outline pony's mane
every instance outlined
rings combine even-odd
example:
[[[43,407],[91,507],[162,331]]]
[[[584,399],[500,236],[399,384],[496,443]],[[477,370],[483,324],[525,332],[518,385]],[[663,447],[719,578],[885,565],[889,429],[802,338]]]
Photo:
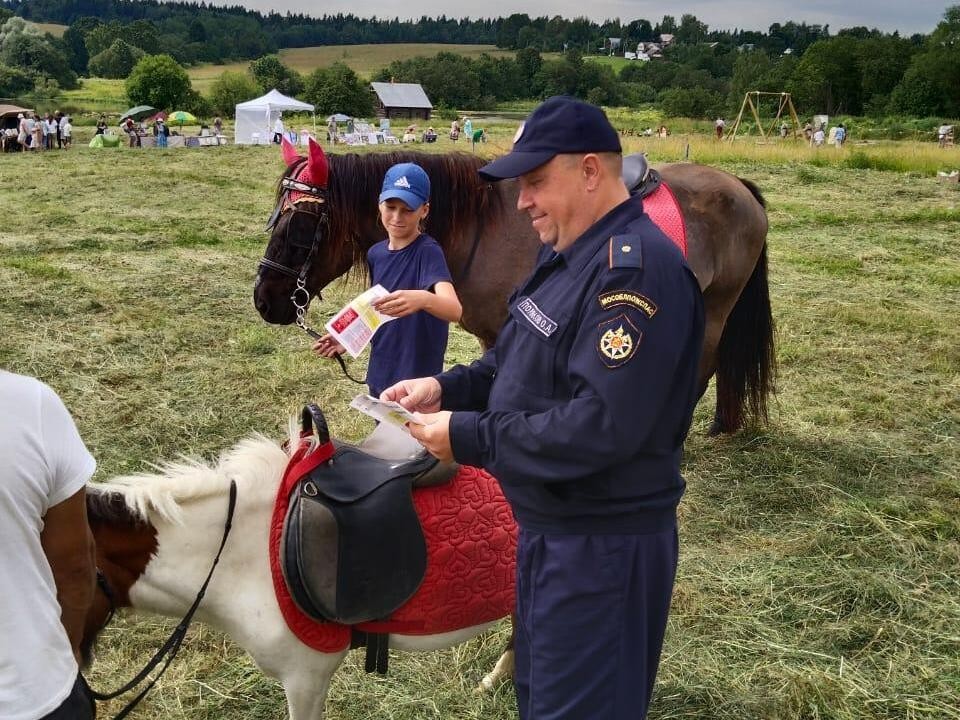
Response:
[[[178,524],[182,523],[181,504],[195,499],[224,494],[231,480],[236,480],[241,494],[244,486],[275,488],[289,458],[287,452],[274,441],[260,434],[254,434],[222,453],[216,463],[210,464],[188,458],[155,466],[156,472],[115,477],[106,482],[88,486],[87,509],[91,521],[117,522],[129,525],[147,521],[151,513],[156,513],[166,521]],[[291,419],[291,440],[287,446],[295,448],[298,436],[295,427],[296,419]]]
[[[486,162],[472,155],[460,152],[442,154],[397,151],[384,153],[357,154],[353,153],[328,155],[329,168],[328,193],[330,208],[330,238],[334,242],[350,245],[332,249],[336,254],[351,249],[354,268],[366,269],[364,240],[376,235],[377,217],[376,205],[385,173],[393,165],[403,162],[415,162],[423,168],[431,180],[431,202],[425,230],[447,251],[459,241],[472,243],[472,238],[464,232],[464,228],[476,227],[479,222],[486,232],[502,217],[505,204],[500,187],[481,179],[477,171]],[[279,202],[282,192],[278,181],[277,198]],[[293,169],[289,167],[282,177],[288,177]]]

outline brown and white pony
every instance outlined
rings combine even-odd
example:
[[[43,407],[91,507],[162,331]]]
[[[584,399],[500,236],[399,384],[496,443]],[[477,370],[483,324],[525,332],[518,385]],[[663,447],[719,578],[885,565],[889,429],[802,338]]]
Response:
[[[306,304],[332,281],[354,269],[366,270],[365,252],[385,235],[378,222],[377,201],[384,172],[397,162],[417,162],[432,180],[431,204],[426,230],[441,243],[463,307],[462,326],[491,347],[506,316],[506,298],[529,273],[540,245],[527,216],[516,211],[517,182],[486,183],[476,172],[484,162],[473,155],[399,152],[326,156],[320,146],[311,142],[304,160],[288,145],[282,149],[289,168],[282,179],[301,179],[323,189],[320,201],[307,195],[295,200],[281,187],[271,235],[255,280],[254,303],[264,321],[288,325],[297,319],[292,299],[299,271],[307,266],[299,302]],[[763,199],[756,185],[717,169],[690,164],[675,164],[658,168],[677,198],[687,227],[688,260],[699,281],[705,302],[706,324],[700,378],[704,391],[711,376],[716,375],[717,401],[712,432],[732,432],[743,426],[746,415],[763,422],[775,372],[774,339],[767,275],[767,218]]]
[[[165,465],[156,473],[122,477],[87,487],[88,518],[96,541],[97,564],[113,597],[99,589],[88,616],[82,650],[89,663],[97,636],[111,615],[113,605],[178,618],[187,612],[208,573],[223,535],[231,479],[237,483],[237,502],[230,536],[195,617],[223,632],[249,653],[261,670],[283,684],[291,720],[322,720],[331,677],[348,651],[318,653],[297,639],[286,625],[276,598],[269,565],[268,536],[277,490],[289,459],[288,452],[275,442],[259,435],[244,440],[222,455],[216,464],[185,462]],[[389,647],[399,650],[436,650],[460,643],[491,627],[489,623],[435,635],[390,635]],[[293,424],[287,448],[297,448],[298,434]]]

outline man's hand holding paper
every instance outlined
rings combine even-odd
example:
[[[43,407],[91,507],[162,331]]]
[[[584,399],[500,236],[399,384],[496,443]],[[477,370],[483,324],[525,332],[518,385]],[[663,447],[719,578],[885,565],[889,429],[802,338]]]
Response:
[[[420,442],[428,452],[442,462],[450,462],[454,460],[450,441],[449,428],[450,418],[452,414],[449,410],[435,413],[416,414],[417,419],[424,424],[415,424],[411,423],[407,426],[411,436]]]
[[[404,380],[386,389],[380,396],[380,400],[397,402],[409,411],[424,413],[435,413],[440,410],[441,390],[439,382],[433,378],[419,378]]]

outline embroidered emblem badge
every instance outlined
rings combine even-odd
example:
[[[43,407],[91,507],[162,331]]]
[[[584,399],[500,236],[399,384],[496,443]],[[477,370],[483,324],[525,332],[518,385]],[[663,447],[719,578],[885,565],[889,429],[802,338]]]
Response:
[[[599,325],[600,336],[599,334],[598,350],[604,365],[609,368],[615,368],[625,364],[634,355],[642,337],[642,332],[635,327],[625,315],[621,314],[616,317]]]
[[[641,311],[650,319],[656,314],[658,307],[655,303],[645,296],[636,292],[628,290],[615,290],[603,293],[598,296],[598,300],[600,305],[604,310],[623,305],[629,306]]]
[[[394,182],[394,187],[400,187],[409,189],[411,186],[406,176],[402,176]]]

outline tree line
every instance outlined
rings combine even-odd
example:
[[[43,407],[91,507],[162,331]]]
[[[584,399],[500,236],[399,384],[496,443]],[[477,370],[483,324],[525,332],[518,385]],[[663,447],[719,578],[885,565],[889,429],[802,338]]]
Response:
[[[934,32],[907,38],[862,27],[844,29],[832,36],[827,26],[791,22],[771,25],[768,31],[713,31],[693,15],[665,16],[655,25],[646,20],[594,23],[586,19],[531,18],[521,13],[491,20],[451,20],[444,17],[416,21],[364,19],[346,15],[311,18],[300,15],[263,14],[237,7],[218,7],[195,3],[115,0],[0,0],[0,96],[53,93],[76,85],[78,75],[126,78],[144,58],[166,54],[179,65],[208,60],[254,59],[250,73],[226,76],[207,99],[195,94],[183,99],[202,111],[205,103],[226,113],[225,97],[272,86],[327,109],[363,115],[371,103],[367,84],[341,63],[303,77],[282,65],[274,48],[318,43],[316,33],[330,33],[322,43],[375,41],[491,42],[516,51],[513,57],[464,58],[448,52],[392,63],[375,74],[373,80],[421,83],[432,101],[441,107],[484,109],[501,102],[540,98],[564,92],[599,104],[623,106],[655,104],[671,116],[710,117],[735,113],[747,91],[791,92],[800,113],[960,116],[960,6],[949,7]],[[661,59],[629,62],[617,72],[609,65],[584,59],[585,52],[596,53],[609,38],[620,38],[620,50],[662,38],[663,33],[674,36]],[[71,22],[62,38],[39,34],[19,18]]]

